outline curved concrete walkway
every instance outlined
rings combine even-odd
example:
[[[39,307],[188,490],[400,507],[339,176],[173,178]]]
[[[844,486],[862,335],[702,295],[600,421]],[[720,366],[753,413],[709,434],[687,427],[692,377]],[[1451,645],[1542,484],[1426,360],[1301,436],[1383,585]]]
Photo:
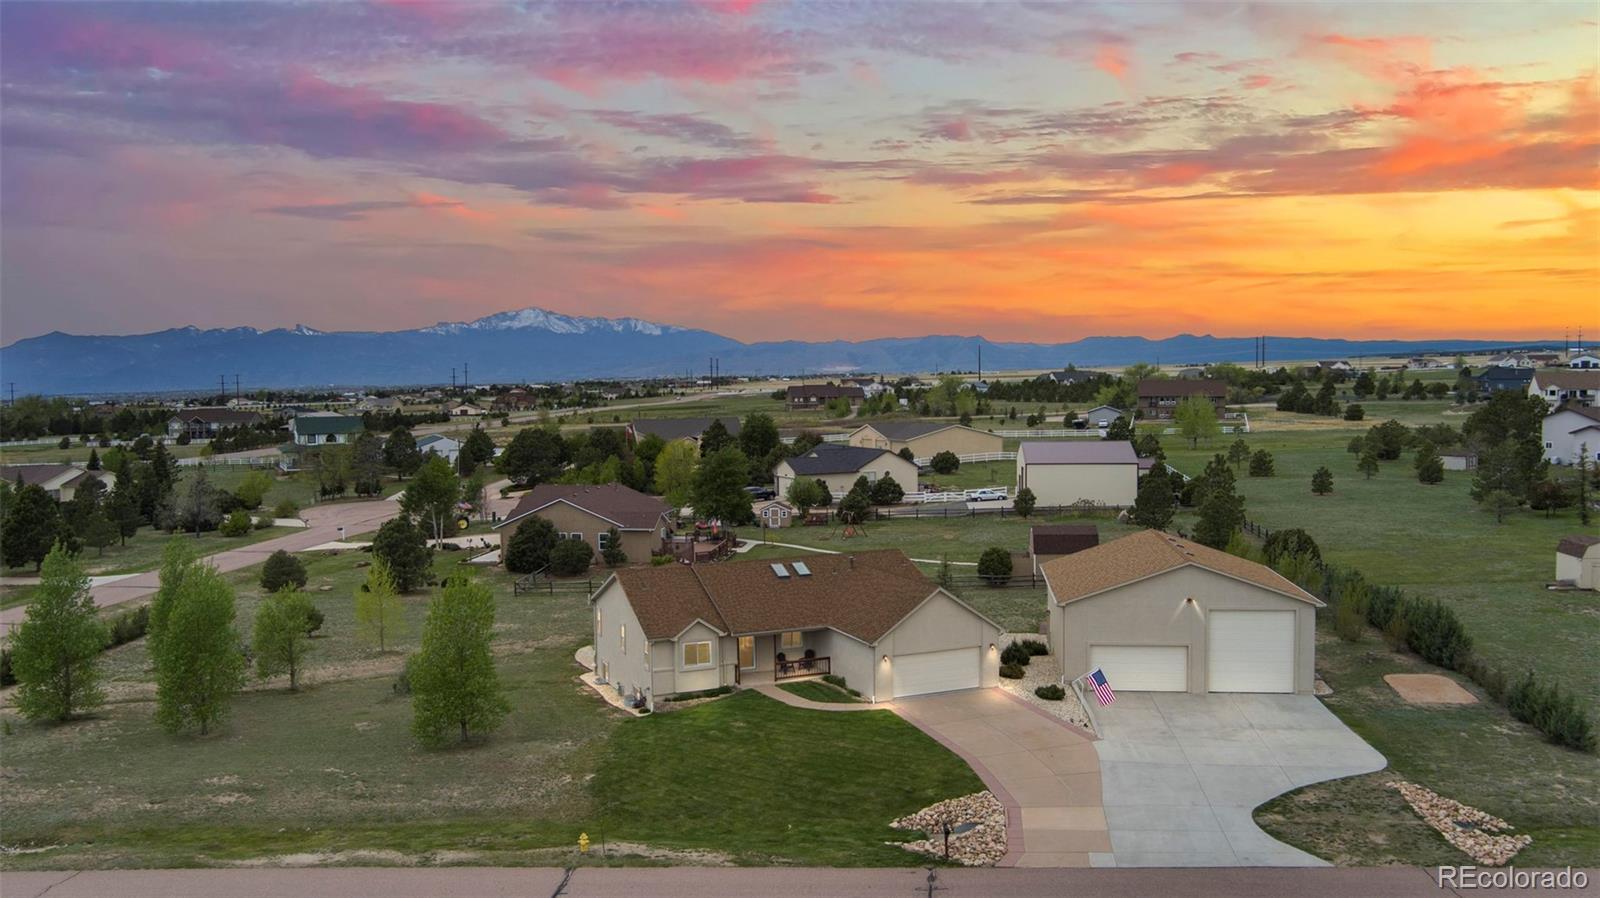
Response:
[[[874,704],[867,702],[818,702],[795,694],[774,685],[764,685],[753,688],[758,692],[792,707],[829,712],[871,711],[872,710],[895,710],[894,706],[888,702]]]

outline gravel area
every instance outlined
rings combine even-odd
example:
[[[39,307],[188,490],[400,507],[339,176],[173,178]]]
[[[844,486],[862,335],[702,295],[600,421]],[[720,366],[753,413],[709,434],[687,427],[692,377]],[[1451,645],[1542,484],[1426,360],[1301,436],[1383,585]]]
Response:
[[[1024,668],[1025,675],[1020,681],[1001,677],[999,681],[1001,688],[1055,716],[1086,730],[1092,730],[1091,725],[1073,690],[1067,687],[1065,697],[1059,701],[1049,701],[1038,697],[1034,692],[1035,688],[1049,684],[1061,684],[1061,669],[1054,655],[1041,655],[1032,657],[1030,664]]]
[[[1437,794],[1427,789],[1405,781],[1394,781],[1386,784],[1401,793],[1414,810],[1449,842],[1481,864],[1498,867],[1506,865],[1515,855],[1532,842],[1532,838],[1526,834],[1510,835],[1505,832],[1514,828],[1506,821]]]
[[[967,866],[993,866],[1005,856],[1007,849],[1007,820],[1005,811],[999,800],[990,792],[985,791],[937,803],[891,823],[893,828],[925,832],[930,838],[904,843],[902,847],[911,851],[939,857],[944,857],[945,843],[942,824],[947,823],[952,827],[970,823],[972,829],[949,836],[949,859]]]

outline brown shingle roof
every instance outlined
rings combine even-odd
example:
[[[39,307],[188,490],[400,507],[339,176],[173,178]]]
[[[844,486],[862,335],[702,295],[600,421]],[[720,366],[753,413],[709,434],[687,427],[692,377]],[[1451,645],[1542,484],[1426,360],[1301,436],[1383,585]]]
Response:
[[[641,493],[620,484],[588,485],[547,484],[538,485],[525,494],[503,521],[495,525],[496,529],[558,501],[563,501],[614,523],[622,530],[651,530],[670,509],[661,499]]]
[[[222,407],[197,407],[195,408],[180,408],[174,413],[173,418],[182,422],[187,422],[197,420],[203,423],[224,426],[236,426],[253,425],[261,421],[262,417],[259,413]]]
[[[1577,558],[1583,558],[1590,547],[1600,543],[1600,537],[1587,535],[1565,537],[1558,543],[1557,553]]]
[[[13,485],[19,478],[24,485],[43,485],[63,476],[77,472],[75,476],[62,485],[66,485],[94,472],[89,472],[81,466],[65,464],[45,463],[26,463],[17,465],[0,465],[0,478]]]
[[[1096,547],[1100,543],[1096,524],[1064,524],[1062,525],[1041,525],[1032,527],[1030,531],[1030,544],[1034,555],[1065,555]]]
[[[1191,565],[1246,581],[1283,595],[1320,606],[1321,601],[1268,567],[1160,531],[1147,530],[1045,563],[1041,569],[1058,603],[1064,604],[1155,575]]]
[[[802,629],[832,628],[869,644],[877,641],[938,589],[899,550],[878,550],[846,555],[810,555],[786,561],[756,561],[618,569],[615,575],[649,639],[672,639],[698,618],[729,634],[750,634]],[[771,566],[783,562],[791,572],[787,578],[778,577]],[[793,571],[792,562],[803,562],[812,573],[804,577]]]
[[[1583,389],[1600,390],[1600,370],[1554,368],[1537,370],[1533,376],[1543,388],[1553,387],[1565,390]]]
[[[1216,397],[1226,397],[1227,383],[1217,380],[1174,378],[1148,378],[1140,381],[1137,387],[1137,395],[1142,398],[1151,397],[1182,397],[1198,395]]]

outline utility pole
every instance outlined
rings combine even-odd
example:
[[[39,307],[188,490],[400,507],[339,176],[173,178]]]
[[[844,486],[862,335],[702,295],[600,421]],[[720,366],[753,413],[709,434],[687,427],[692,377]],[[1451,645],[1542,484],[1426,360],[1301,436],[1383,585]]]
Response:
[[[10,398],[8,404],[14,406],[15,402],[15,382],[8,382],[9,394]]]
[[[451,389],[453,393],[456,386],[456,368],[452,367],[451,372]]]
[[[982,346],[981,341],[977,345],[977,378],[980,382],[982,379]]]
[[[234,376],[235,388],[235,399],[237,400],[241,397],[240,382],[240,375],[236,372]]]
[[[227,399],[226,392],[226,375],[219,375],[219,395],[218,399],[219,403],[225,404]]]
[[[469,368],[469,364],[464,362],[462,368],[462,386],[464,389],[470,385]]]

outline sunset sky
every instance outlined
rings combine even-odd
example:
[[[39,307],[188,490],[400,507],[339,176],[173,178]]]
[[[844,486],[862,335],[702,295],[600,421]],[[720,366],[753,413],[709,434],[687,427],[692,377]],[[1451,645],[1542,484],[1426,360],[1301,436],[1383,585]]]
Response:
[[[674,4],[250,3],[1,4],[0,16],[0,342],[49,332],[130,333],[183,325],[395,330],[535,305],[571,314],[641,317],[753,339],[857,339],[947,332],[1043,343],[1101,334],[1545,338],[1600,330],[1600,40],[1593,3],[1095,5],[710,1]]]

